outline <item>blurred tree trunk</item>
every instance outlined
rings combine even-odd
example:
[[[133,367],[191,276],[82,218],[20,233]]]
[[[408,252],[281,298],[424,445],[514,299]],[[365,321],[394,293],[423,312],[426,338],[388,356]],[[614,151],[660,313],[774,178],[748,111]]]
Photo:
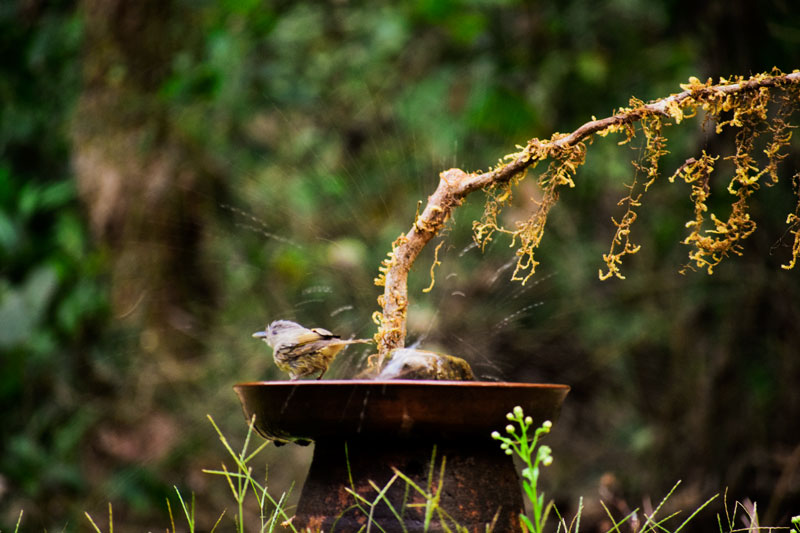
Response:
[[[112,269],[112,300],[115,316],[140,329],[140,344],[144,351],[176,362],[199,352],[202,332],[207,329],[215,292],[199,260],[204,218],[209,211],[208,192],[214,177],[191,153],[191,143],[182,139],[170,122],[167,106],[158,92],[169,74],[177,48],[192,42],[192,18],[177,12],[173,2],[162,0],[83,0],[82,5],[85,15],[84,84],[72,125],[73,159],[80,196],[87,207],[94,235],[110,249]]]

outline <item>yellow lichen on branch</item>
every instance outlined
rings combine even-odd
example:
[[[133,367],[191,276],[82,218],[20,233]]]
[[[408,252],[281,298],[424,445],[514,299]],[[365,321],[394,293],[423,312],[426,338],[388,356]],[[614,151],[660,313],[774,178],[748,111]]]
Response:
[[[564,186],[571,188],[575,186],[573,178],[578,169],[585,161],[586,147],[585,143],[579,142],[573,145],[564,145],[557,142],[565,136],[557,133],[549,141],[531,140],[518,156],[531,162],[530,166],[535,168],[536,162],[546,159],[552,159],[546,171],[540,175],[538,182],[541,192],[541,199],[535,200],[537,208],[526,221],[517,222],[514,230],[507,229],[498,223],[498,215],[503,207],[511,202],[511,187],[517,182],[524,178],[527,167],[507,181],[491,183],[485,190],[489,198],[486,203],[482,220],[473,223],[473,236],[476,243],[483,249],[487,243],[491,241],[495,232],[509,234],[511,238],[511,247],[517,247],[517,263],[511,279],[525,283],[534,273],[538,263],[534,258],[534,252],[541,242],[550,209],[556,204],[560,188]]]
[[[430,273],[431,279],[430,285],[426,288],[422,290],[423,293],[427,293],[431,291],[435,284],[435,267],[441,265],[441,263],[438,258],[439,251],[444,243],[442,240],[436,247],[434,251],[434,259],[430,269]]]
[[[403,287],[394,286],[388,289],[377,299],[382,311],[373,312],[372,320],[380,327],[374,336],[375,341],[378,346],[403,342],[405,335],[405,329],[404,325],[407,308],[407,295],[403,291]],[[392,249],[383,260],[379,269],[379,276],[374,280],[375,286],[387,287],[387,275],[391,272],[396,271],[398,267],[398,262],[397,254],[398,248],[407,243],[408,239],[406,235],[402,233],[392,244]]]
[[[751,235],[756,226],[749,214],[749,197],[759,188],[764,176],[770,176],[769,186],[778,181],[777,165],[788,154],[780,152],[790,143],[792,128],[785,119],[800,106],[799,73],[786,75],[776,71],[747,78],[721,79],[716,85],[709,79],[701,83],[696,77],[681,85],[683,92],[649,103],[632,98],[628,107],[621,108],[611,117],[586,123],[570,135],[555,134],[549,141],[531,140],[525,150],[511,155],[515,163],[524,157],[537,162],[551,158],[552,163],[538,181],[542,198],[531,216],[511,229],[498,224],[498,215],[510,198],[510,182],[490,183],[485,189],[488,197],[482,219],[473,225],[475,241],[484,246],[497,233],[510,234],[512,246],[517,248],[518,261],[512,279],[526,282],[538,264],[533,254],[541,242],[548,214],[558,198],[558,186],[563,185],[574,186],[572,176],[585,157],[584,141],[594,134],[605,136],[619,132],[626,137],[618,144],[627,144],[640,131],[646,138],[641,163],[633,162],[638,174],[627,188],[630,192],[617,204],[626,208],[621,218],[611,218],[616,230],[608,253],[602,255],[607,269],[598,271],[603,280],[614,276],[624,279],[620,268],[624,257],[638,252],[641,248],[631,240],[631,227],[637,219],[643,196],[660,175],[660,160],[668,153],[664,128],[695,117],[701,109],[709,122],[713,120],[717,134],[727,129],[737,129],[735,155],[728,157],[736,167],[727,190],[736,197],[731,203],[731,215],[723,219],[711,213],[712,228],[704,228],[705,197],[693,188],[690,195],[695,205],[695,218],[686,225],[692,230],[683,242],[693,247],[689,255],[692,265],[711,272],[728,254],[740,254],[743,240]],[[753,142],[765,131],[773,134],[764,152],[768,162],[760,169],[753,153]],[[689,165],[678,170],[687,183],[694,181],[689,173],[697,172],[701,182],[707,184],[708,175],[700,175],[713,169],[713,164],[707,168],[702,165]],[[771,104],[777,104],[778,109],[770,115]],[[572,152],[578,145],[583,148],[582,152]]]
[[[792,257],[788,263],[781,265],[782,268],[788,270],[794,268],[800,255],[800,171],[793,175],[792,182],[793,187],[797,200],[796,208],[794,213],[790,213],[787,217],[786,222],[789,226],[787,232],[793,236],[792,251]]]
[[[793,127],[785,121],[798,106],[800,92],[796,84],[784,87],[784,92],[775,92],[768,86],[734,94],[725,94],[721,89],[713,90],[694,88],[698,93],[693,103],[706,111],[708,119],[716,122],[715,132],[719,134],[726,128],[736,129],[734,154],[724,158],[734,164],[734,170],[727,187],[728,194],[736,198],[732,201],[730,215],[724,221],[714,213],[708,215],[714,227],[704,228],[710,193],[709,179],[719,156],[713,157],[703,152],[700,159],[684,165],[677,172],[690,187],[690,198],[694,204],[694,219],[687,223],[690,232],[683,242],[693,248],[689,255],[690,263],[682,270],[700,268],[711,274],[716,266],[729,254],[742,255],[743,241],[755,231],[756,223],[750,216],[749,198],[763,185],[770,186],[778,182],[777,164],[788,155],[780,152],[790,144]],[[763,134],[771,135],[763,152],[767,162],[760,168],[754,152],[755,141]],[[722,85],[723,89],[733,83],[740,85],[753,82],[737,78]],[[798,250],[793,248],[791,265],[795,262]],[[778,107],[770,118],[770,104],[774,104]],[[756,80],[770,79],[761,74]]]
[[[380,313],[376,313],[373,318],[379,322],[379,328],[374,338],[378,346],[379,354],[374,366],[379,369],[393,350],[404,346],[406,331],[406,318],[408,303],[408,290],[407,277],[413,263],[423,248],[444,226],[454,208],[460,205],[469,189],[464,187],[466,173],[458,169],[451,169],[441,173],[438,187],[428,199],[428,203],[422,212],[417,214],[410,230],[396,239],[388,256],[382,263],[379,276],[375,280],[376,285],[384,287],[384,293],[377,299],[382,309]]]
[[[627,186],[629,193],[618,202],[618,206],[626,206],[626,211],[619,221],[612,217],[612,222],[616,228],[608,253],[602,255],[607,269],[605,273],[601,269],[598,274],[602,281],[614,276],[625,280],[620,268],[623,257],[637,253],[642,248],[631,241],[631,227],[638,217],[637,208],[641,206],[642,198],[658,177],[659,173],[659,163],[662,156],[667,154],[666,146],[667,140],[662,131],[665,124],[660,115],[643,114],[640,124],[646,140],[643,163],[633,162],[635,169],[647,178],[640,193],[639,176],[635,175],[631,184]],[[643,102],[632,99],[631,103],[634,109],[640,109],[644,106]],[[626,130],[627,137],[624,142],[629,142],[635,131]],[[671,116],[679,115],[677,111],[671,109]]]

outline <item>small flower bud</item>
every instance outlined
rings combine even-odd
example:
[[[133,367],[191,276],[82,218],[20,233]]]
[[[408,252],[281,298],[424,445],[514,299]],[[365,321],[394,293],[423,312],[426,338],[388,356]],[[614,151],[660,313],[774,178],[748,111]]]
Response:
[[[494,431],[491,433],[491,437],[494,439],[500,439],[501,437],[500,433],[498,431]]]
[[[542,464],[545,466],[547,466],[551,465],[553,461],[553,457],[551,456],[547,456],[542,460]]]
[[[552,450],[549,446],[545,445],[541,445],[538,452],[539,456],[543,458],[552,454]]]
[[[515,433],[515,428],[512,424],[508,424],[505,428],[507,432],[512,434]]]
[[[543,427],[549,430],[550,429],[552,428],[552,422],[549,420],[547,420],[543,422],[542,427]]]
[[[531,416],[526,416],[524,421],[526,425],[530,426],[533,422],[533,420]]]
[[[522,406],[515,406],[513,410],[513,412],[516,417],[521,418],[523,415],[523,411],[521,407]]]
[[[513,413],[509,412],[506,416],[507,420],[512,421],[514,420],[514,416]]]
[[[513,453],[514,452],[510,449],[506,449],[505,452],[508,455],[512,455]]]

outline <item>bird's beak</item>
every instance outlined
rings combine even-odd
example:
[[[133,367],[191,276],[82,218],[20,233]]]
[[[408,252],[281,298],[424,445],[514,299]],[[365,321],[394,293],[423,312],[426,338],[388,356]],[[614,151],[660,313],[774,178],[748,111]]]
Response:
[[[267,337],[266,331],[259,331],[252,334],[253,339],[254,338],[258,338],[263,339]]]

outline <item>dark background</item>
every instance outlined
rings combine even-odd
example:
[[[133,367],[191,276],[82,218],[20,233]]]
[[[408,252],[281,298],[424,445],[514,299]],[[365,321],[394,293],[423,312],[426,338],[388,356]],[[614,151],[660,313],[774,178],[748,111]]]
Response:
[[[84,530],[86,510],[99,520],[112,502],[117,532],[168,527],[165,497],[174,498],[173,485],[198,495],[201,528],[209,529],[222,509],[234,507],[225,482],[200,471],[217,467],[225,454],[205,416],[210,413],[235,443],[244,436],[243,418],[231,386],[238,381],[280,378],[266,347],[249,337],[269,320],[283,317],[357,336],[371,336],[379,289],[371,283],[392,241],[412,223],[418,201],[427,198],[444,168],[486,169],[531,137],[571,131],[590,118],[607,116],[634,96],[646,100],[674,93],[688,79],[799,68],[800,13],[793,2],[626,0],[541,2],[428,0],[406,3],[116,0],[28,1],[0,5],[0,523],[10,530],[22,508],[24,530]],[[616,511],[658,501],[679,478],[683,482],[669,503],[689,513],[709,496],[728,490],[728,501],[757,502],[762,525],[784,525],[800,511],[800,287],[797,272],[780,269],[790,256],[785,216],[795,208],[791,177],[800,167],[800,146],[794,141],[778,185],[758,191],[753,205],[758,228],[741,256],[725,261],[714,274],[677,272],[688,262],[684,223],[693,217],[687,186],[663,179],[700,150],[729,155],[732,139],[701,129],[702,118],[666,129],[670,153],[662,161],[662,178],[648,195],[632,237],[644,247],[622,267],[628,279],[600,282],[596,276],[622,210],[617,204],[634,175],[642,140],[620,147],[614,137],[595,141],[572,190],[565,190],[548,223],[536,276],[524,287],[509,281],[514,250],[500,237],[482,253],[471,245],[471,222],[481,214],[482,193],[473,194],[447,230],[435,290],[424,295],[433,250],[427,250],[410,278],[409,341],[467,358],[482,379],[565,383],[573,387],[550,440],[556,462],[544,474],[547,493],[568,516],[582,495],[586,506],[582,532],[601,525],[600,497]],[[303,478],[311,450],[290,446],[267,452],[271,485],[277,494]],[[363,367],[365,352],[352,349],[336,362],[329,377],[349,377]],[[516,194],[523,202],[503,216],[508,225],[523,214],[536,186],[528,178]],[[726,214],[725,167],[711,206]],[[697,521],[714,528],[720,500]]]

